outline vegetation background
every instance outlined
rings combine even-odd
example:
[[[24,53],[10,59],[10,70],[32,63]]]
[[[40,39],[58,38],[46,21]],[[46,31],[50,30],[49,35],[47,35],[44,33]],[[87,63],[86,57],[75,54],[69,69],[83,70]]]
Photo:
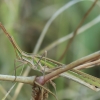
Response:
[[[17,42],[21,49],[29,53],[32,53],[35,47],[39,37],[40,36],[43,29],[47,22],[51,17],[57,10],[70,2],[75,1],[73,0],[0,0],[0,20],[6,28],[8,32],[12,35]],[[92,0],[74,0],[77,1],[81,1],[70,7],[63,12],[53,21],[48,30],[46,33],[45,37],[39,50],[40,51],[47,46],[48,46],[53,42],[69,34],[75,30],[82,19],[84,15],[93,3]],[[81,34],[76,36],[68,51],[61,62],[65,64],[67,64],[75,60],[92,53],[97,51],[100,50],[100,22],[98,22],[98,23],[94,25],[86,30]],[[59,78],[54,81],[56,83],[57,89],[57,97],[61,100],[100,100],[100,92],[95,92],[91,90],[86,87],[79,84],[68,79],[60,78]],[[0,29],[0,74],[10,75],[14,75],[14,61],[16,58],[13,46],[11,44],[7,38]],[[61,56],[65,49],[68,41],[66,41],[46,52],[48,53],[47,57],[58,61],[59,57]],[[31,86],[25,84],[22,88],[17,97],[16,100],[29,100],[31,96],[31,90],[32,92]],[[84,25],[90,22],[98,16],[100,16],[100,2],[98,1],[97,5],[96,5],[88,16],[83,25]],[[11,87],[14,83],[10,82],[0,81],[0,99],[2,99],[6,93]],[[86,72],[97,77],[100,77],[100,70],[99,65],[98,67],[87,69],[89,70],[83,70]],[[17,85],[16,85],[9,95],[7,99],[7,100],[11,100],[11,99],[15,94],[16,89]],[[29,74],[29,76],[34,75],[34,74],[38,75],[38,73],[31,70]],[[54,91],[53,86],[49,85],[50,90]],[[21,66],[17,71],[18,76],[21,70]],[[50,94],[50,100],[54,99]]]

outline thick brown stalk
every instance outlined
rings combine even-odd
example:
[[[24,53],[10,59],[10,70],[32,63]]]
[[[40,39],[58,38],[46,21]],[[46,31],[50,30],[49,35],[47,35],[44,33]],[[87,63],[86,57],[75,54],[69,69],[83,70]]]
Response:
[[[80,65],[85,63],[86,62],[93,60],[96,58],[100,57],[100,51],[96,52],[92,54],[82,58],[73,62],[69,64],[64,67],[58,69],[46,75],[45,74],[45,78],[44,76],[37,77],[36,80],[39,84],[43,85],[44,84],[51,79],[56,76],[62,73],[74,68]]]

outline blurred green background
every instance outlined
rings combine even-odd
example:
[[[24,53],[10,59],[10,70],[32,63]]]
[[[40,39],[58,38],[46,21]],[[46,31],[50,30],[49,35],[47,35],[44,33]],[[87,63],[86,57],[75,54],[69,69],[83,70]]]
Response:
[[[70,2],[75,1],[77,0],[0,0],[0,20],[6,28],[8,32],[12,35],[17,42],[21,49],[29,53],[32,53],[36,45],[38,39],[46,23],[57,10]],[[40,51],[47,46],[48,46],[53,42],[69,34],[75,30],[82,19],[87,10],[89,9],[93,2],[89,0],[84,0],[78,3],[77,3],[66,10],[59,15],[52,23],[49,28],[41,46],[39,51]],[[67,53],[64,58],[61,62],[65,64],[67,64],[75,60],[92,53],[98,51],[100,48],[100,23],[98,23],[93,26],[85,31],[81,34],[76,36]],[[55,81],[57,88],[57,95],[59,99],[60,100],[100,100],[100,96],[99,94],[100,92],[95,92],[91,90],[86,87],[79,84],[68,79],[66,79],[59,77],[61,78],[56,79]],[[16,58],[13,46],[11,44],[7,38],[3,33],[1,29],[0,30],[0,74],[10,75],[14,75],[14,61]],[[58,60],[61,55],[65,49],[66,45],[68,41],[65,41],[48,51],[48,57],[53,59]],[[31,90],[32,92],[31,86],[25,84],[22,88],[16,100],[29,100],[31,96]],[[100,12],[100,4],[98,1],[97,5],[93,9],[85,21],[83,25],[87,24],[88,23],[98,16],[99,16]],[[0,99],[2,99],[5,94],[5,89],[7,92],[14,83],[5,81],[7,82],[0,81]],[[100,77],[100,70],[99,66],[97,67],[86,70],[85,71],[97,77]],[[10,100],[13,96],[16,89],[17,84],[11,92],[10,95],[6,100]],[[21,71],[21,67],[17,70],[17,74]],[[29,75],[33,75],[34,71],[30,71]],[[50,100],[54,100],[54,99],[51,95],[49,96]],[[53,91],[55,91],[54,90],[50,84],[49,88]]]

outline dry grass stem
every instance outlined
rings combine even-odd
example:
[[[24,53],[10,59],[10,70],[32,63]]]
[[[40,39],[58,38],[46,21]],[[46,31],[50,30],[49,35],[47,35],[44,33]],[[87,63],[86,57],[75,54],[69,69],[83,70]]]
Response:
[[[93,4],[92,5],[85,14],[81,21],[74,32],[72,37],[69,41],[64,51],[59,59],[60,62],[64,57],[68,50],[76,35],[79,29],[82,25],[89,14],[92,10],[96,4],[98,0],[95,0]]]
[[[33,85],[34,82],[36,77],[35,76],[29,77],[20,76],[16,76],[16,78],[15,82],[19,82]],[[0,80],[5,81],[10,81],[14,82],[15,76],[7,75],[0,75]]]
[[[79,66],[73,69],[75,69],[80,70],[86,68],[90,68],[100,64],[100,59],[92,62],[89,62],[85,64]]]

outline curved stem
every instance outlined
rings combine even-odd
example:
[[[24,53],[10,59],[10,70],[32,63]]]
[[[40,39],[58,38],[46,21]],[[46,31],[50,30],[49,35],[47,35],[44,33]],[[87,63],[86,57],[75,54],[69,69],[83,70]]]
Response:
[[[96,2],[99,0],[95,0],[95,1],[85,14],[81,21],[74,32],[72,37],[69,41],[64,51],[59,59],[60,62],[64,57],[69,48],[75,37],[79,29],[89,14],[92,10],[96,4]]]

